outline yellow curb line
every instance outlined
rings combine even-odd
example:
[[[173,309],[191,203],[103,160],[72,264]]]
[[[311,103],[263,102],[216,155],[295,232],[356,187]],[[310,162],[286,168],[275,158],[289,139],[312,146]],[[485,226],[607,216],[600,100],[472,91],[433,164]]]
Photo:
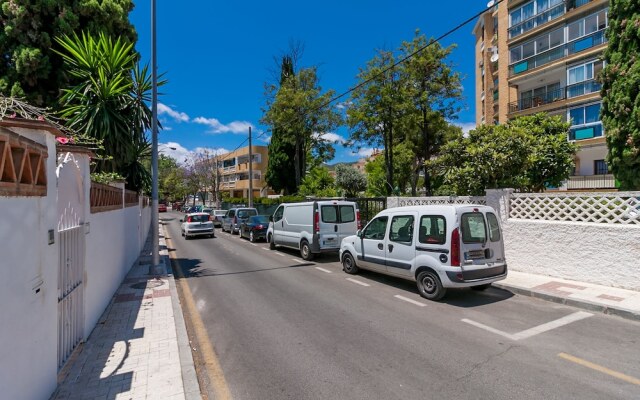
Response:
[[[640,385],[640,379],[635,378],[613,370],[607,368],[599,365],[579,358],[565,353],[559,353],[558,356],[569,361],[611,376],[635,385]]]
[[[183,273],[181,266],[176,258],[175,251],[169,253],[172,262],[176,264],[176,274],[178,278],[176,282],[180,287],[183,294],[184,305],[190,317],[196,339],[199,346],[202,359],[211,384],[215,392],[215,398],[222,400],[231,400],[232,396],[220,364],[214,349],[209,339],[205,326],[195,305],[191,291]],[[166,227],[164,227],[167,246],[175,249],[169,236]]]

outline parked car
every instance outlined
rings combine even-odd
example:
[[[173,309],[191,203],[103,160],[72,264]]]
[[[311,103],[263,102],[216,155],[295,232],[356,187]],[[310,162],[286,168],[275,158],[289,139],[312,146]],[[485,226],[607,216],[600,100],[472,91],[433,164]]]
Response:
[[[391,208],[378,213],[363,230],[342,240],[340,251],[340,260],[346,273],[355,274],[360,268],[407,279],[416,282],[420,295],[430,300],[439,300],[445,295],[447,288],[469,287],[483,291],[493,282],[505,279],[507,275],[507,266],[500,224],[492,207],[476,205],[434,205]]]
[[[227,211],[222,221],[222,231],[226,231],[234,234],[239,233],[240,224],[252,216],[258,215],[257,209],[253,208],[233,208]]]
[[[190,206],[186,211],[186,213],[198,213],[202,212],[202,206],[200,205]]]
[[[213,224],[211,220],[211,216],[206,213],[198,212],[196,213],[189,213],[184,218],[181,227],[181,232],[185,239],[189,239],[191,237],[204,235],[211,237],[215,237]]]
[[[213,209],[208,207],[206,207],[202,209],[201,212],[208,213],[206,214],[212,215],[212,213]]]
[[[355,234],[360,227],[360,216],[356,203],[347,201],[338,201],[328,200],[298,203],[285,203],[280,205],[273,214],[267,234],[267,240],[270,244],[271,249],[281,246],[300,250],[301,256],[304,260],[312,260],[315,254],[326,252],[338,252],[343,238]]]
[[[213,223],[215,227],[220,227],[222,226],[222,222],[224,217],[227,212],[227,210],[214,210],[216,209],[212,210],[212,217]]]
[[[257,215],[249,217],[246,221],[241,223],[240,228],[240,236],[248,238],[252,242],[259,240],[265,240],[267,231],[269,224],[269,215]]]
[[[159,203],[158,208],[158,212],[167,212],[167,205],[163,203]]]

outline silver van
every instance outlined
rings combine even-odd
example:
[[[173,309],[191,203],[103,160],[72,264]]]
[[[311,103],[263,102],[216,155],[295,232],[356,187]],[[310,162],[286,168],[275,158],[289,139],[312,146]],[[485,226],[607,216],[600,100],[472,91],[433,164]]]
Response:
[[[504,279],[507,275],[507,266],[500,223],[493,208],[481,205],[428,205],[391,208],[378,213],[364,229],[341,241],[340,260],[346,273],[355,274],[361,268],[410,280],[416,282],[420,295],[431,300],[441,300],[448,288],[470,287],[477,290],[485,290],[493,282]]]
[[[229,232],[233,234],[239,233],[240,226],[243,221],[246,221],[249,217],[253,216],[258,215],[257,209],[253,208],[241,207],[243,208],[233,208],[228,210],[222,219],[221,230]]]
[[[360,227],[360,217],[356,202],[333,200],[318,201],[298,203],[287,203],[281,204],[270,218],[270,223],[267,233],[267,239],[272,250],[279,246],[300,250],[301,257],[305,260],[312,260],[315,254],[326,252],[338,252],[341,242],[344,238],[355,234]]]

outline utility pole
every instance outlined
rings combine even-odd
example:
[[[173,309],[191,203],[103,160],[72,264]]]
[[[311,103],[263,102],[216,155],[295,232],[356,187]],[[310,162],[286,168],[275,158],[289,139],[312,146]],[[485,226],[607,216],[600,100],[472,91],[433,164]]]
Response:
[[[253,159],[252,154],[252,134],[251,125],[249,128],[249,197],[248,195],[249,202],[248,207],[253,207],[253,172],[252,163]]]
[[[152,249],[152,261],[149,270],[149,275],[154,275],[158,273],[160,261],[159,250],[159,224],[158,201],[158,137],[157,114],[157,68],[156,45],[156,0],[152,0],[151,5],[151,19],[152,41],[151,49],[152,67],[152,207],[151,211]]]

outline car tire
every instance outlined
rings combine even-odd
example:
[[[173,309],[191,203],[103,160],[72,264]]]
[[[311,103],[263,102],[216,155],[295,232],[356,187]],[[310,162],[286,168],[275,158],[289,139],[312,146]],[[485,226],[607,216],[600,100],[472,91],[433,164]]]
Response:
[[[276,246],[274,242],[273,236],[270,234],[268,238],[269,244],[270,251],[271,250],[275,250],[276,248]]]
[[[249,233],[249,240],[251,243],[255,243],[256,239],[255,238],[254,233],[255,232],[251,231]]]
[[[343,256],[342,261],[343,271],[348,274],[352,274],[352,275],[357,273],[359,269],[357,266],[353,257],[350,253],[346,252]]]
[[[188,236],[189,235],[185,233],[184,238],[185,236],[185,240],[189,240],[191,238]]]
[[[437,274],[433,271],[427,270],[419,273],[417,279],[417,285],[419,292],[421,296],[427,299],[436,301],[442,299],[446,292],[446,288],[443,287],[441,282]]]
[[[306,240],[302,240],[300,247],[300,250],[301,258],[306,261],[310,261],[314,259],[314,255],[311,251],[311,249],[309,244]]]
[[[471,289],[474,290],[479,291],[483,291],[487,289],[492,285],[490,284],[482,284],[484,285],[472,286]]]

